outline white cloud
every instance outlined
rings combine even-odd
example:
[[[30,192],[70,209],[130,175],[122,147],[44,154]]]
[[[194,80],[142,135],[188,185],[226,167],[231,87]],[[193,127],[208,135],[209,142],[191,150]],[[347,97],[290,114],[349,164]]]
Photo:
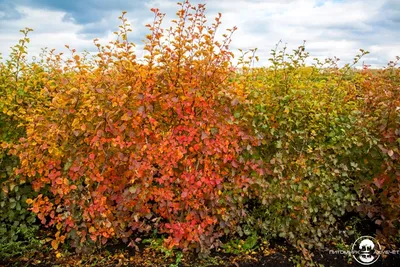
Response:
[[[33,28],[34,32],[30,33],[29,36],[31,41],[28,47],[29,54],[36,57],[41,52],[41,48],[47,47],[50,49],[55,48],[60,51],[65,51],[64,45],[70,43],[74,43],[78,50],[88,46],[88,40],[83,40],[78,38],[77,33],[82,27],[69,22],[62,22],[63,12],[49,11],[45,11],[37,9],[33,9],[28,7],[19,7],[18,11],[24,14],[24,18],[7,23],[8,27],[0,30],[0,51],[5,57],[10,51],[10,47],[16,45],[23,34],[18,31],[26,27]]]
[[[226,28],[238,27],[238,31],[234,35],[231,45],[233,49],[241,48],[245,49],[258,47],[261,64],[266,64],[270,51],[280,39],[288,45],[289,50],[301,45],[303,40],[307,40],[306,49],[310,51],[311,57],[339,57],[343,63],[350,63],[360,48],[368,50],[372,53],[364,59],[374,66],[384,66],[390,60],[400,53],[400,40],[394,36],[399,36],[400,23],[393,18],[387,19],[384,13],[397,14],[400,6],[393,0],[374,1],[370,0],[331,0],[327,1],[313,0],[289,0],[285,1],[273,0],[258,1],[254,0],[238,0],[234,1],[220,0],[205,0],[207,11],[208,22],[212,23],[218,12],[222,13],[222,19],[223,23],[218,33],[222,34]],[[90,49],[94,48],[91,38],[96,32],[96,27],[106,28],[118,24],[116,11],[110,12],[97,22],[80,25],[62,19],[67,15],[67,11],[63,12],[35,9],[27,6],[19,6],[17,10],[26,14],[22,19],[0,21],[3,25],[0,29],[0,52],[7,56],[10,47],[20,39],[19,29],[26,27],[34,28],[35,32],[30,34],[31,40],[30,51],[34,54],[39,53],[42,47],[56,48],[62,52],[66,43],[79,50]],[[140,48],[140,40],[145,38],[146,30],[143,26],[153,20],[153,14],[148,10],[152,7],[159,7],[160,11],[167,13],[164,26],[170,26],[169,20],[174,18],[178,7],[175,0],[153,0],[146,3],[143,10],[128,10],[128,16],[131,20],[133,29],[132,38]],[[107,41],[113,38],[112,34],[107,34],[100,40]],[[85,32],[92,33],[85,36]],[[197,4],[198,0],[191,3]]]

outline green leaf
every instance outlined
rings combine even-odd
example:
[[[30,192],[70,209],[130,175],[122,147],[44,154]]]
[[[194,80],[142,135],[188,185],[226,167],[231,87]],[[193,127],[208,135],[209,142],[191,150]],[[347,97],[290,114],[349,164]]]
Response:
[[[281,148],[282,146],[282,142],[280,140],[276,142],[276,148]]]

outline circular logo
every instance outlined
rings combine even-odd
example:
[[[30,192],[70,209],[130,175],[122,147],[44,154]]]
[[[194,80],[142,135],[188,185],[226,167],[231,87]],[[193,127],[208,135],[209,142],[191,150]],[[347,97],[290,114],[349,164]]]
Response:
[[[370,265],[374,263],[379,259],[380,255],[381,249],[380,245],[376,239],[370,236],[362,236],[356,240],[353,244],[352,249],[352,254],[354,259],[359,263],[363,265]]]

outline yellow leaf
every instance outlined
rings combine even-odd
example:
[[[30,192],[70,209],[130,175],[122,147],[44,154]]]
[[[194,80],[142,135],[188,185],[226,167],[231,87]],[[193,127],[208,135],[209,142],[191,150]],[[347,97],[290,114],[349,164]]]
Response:
[[[8,192],[8,187],[5,185],[2,186],[2,191],[7,194]]]
[[[128,121],[130,118],[128,114],[126,113],[122,116],[121,120],[124,121]]]
[[[1,143],[1,147],[4,149],[8,148],[8,144],[6,143]]]
[[[72,123],[72,127],[75,129],[76,129],[80,122],[79,123],[79,119],[75,118]]]
[[[74,94],[79,92],[80,91],[76,88],[72,88],[70,91],[70,93],[73,93]]]

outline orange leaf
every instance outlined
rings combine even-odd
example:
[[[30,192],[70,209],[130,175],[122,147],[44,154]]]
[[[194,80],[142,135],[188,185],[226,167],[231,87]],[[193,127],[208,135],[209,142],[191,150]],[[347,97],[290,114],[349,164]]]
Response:
[[[51,245],[54,250],[57,250],[59,245],[59,241],[57,240],[52,240]]]

